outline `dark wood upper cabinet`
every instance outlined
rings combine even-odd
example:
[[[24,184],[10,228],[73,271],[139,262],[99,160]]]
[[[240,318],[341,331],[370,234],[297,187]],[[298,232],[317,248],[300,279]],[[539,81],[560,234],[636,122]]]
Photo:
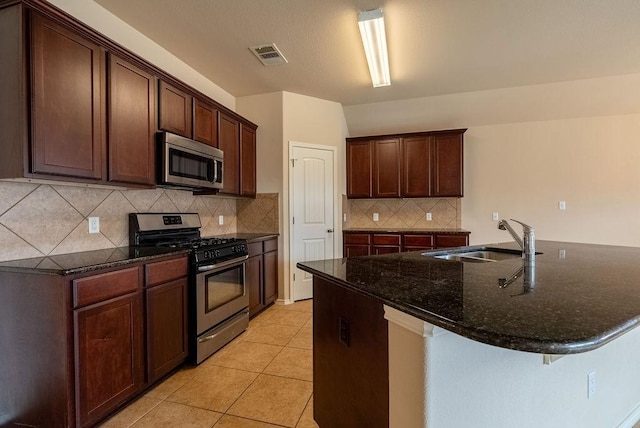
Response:
[[[105,155],[105,142],[103,122],[104,78],[104,51],[96,44],[36,13],[31,13],[31,18],[32,138],[32,159],[31,168],[33,173],[58,175],[94,179],[98,180],[103,178]]]
[[[385,139],[383,140],[377,140],[373,141],[374,160],[373,167],[373,187],[372,196],[376,198],[393,197],[400,197],[400,139]]]
[[[155,147],[154,140],[156,128],[155,99],[155,77],[122,59],[110,54],[108,58],[109,67],[108,80],[108,105],[109,113],[108,142],[109,164],[109,181],[139,184],[153,185],[155,181]]]
[[[350,198],[367,198],[372,196],[372,152],[369,141],[359,141],[351,142],[347,141],[346,149],[347,177],[347,196]]]
[[[462,133],[452,133],[450,134],[441,134],[433,136],[433,187],[432,195],[438,197],[463,197],[463,137]]]
[[[220,193],[240,195],[240,126],[239,121],[221,112],[219,118],[219,148],[223,151],[224,157],[223,189]]]
[[[402,195],[405,197],[423,197],[431,195],[431,148],[432,146],[427,136],[421,137],[411,137],[403,139],[402,144],[402,162],[404,166],[402,177]]]
[[[159,84],[159,129],[183,136],[187,138],[192,138],[192,120],[193,100],[192,96],[168,84],[161,80]]]
[[[194,121],[193,138],[197,141],[207,144],[213,147],[218,147],[218,110],[214,107],[198,99],[194,99]]]
[[[463,135],[466,129],[446,131],[436,131],[386,136],[348,138],[346,143],[347,183],[347,198],[427,197],[463,197]]]
[[[241,127],[240,152],[240,157],[241,161],[240,166],[240,195],[245,196],[256,197],[256,130],[242,124]]]

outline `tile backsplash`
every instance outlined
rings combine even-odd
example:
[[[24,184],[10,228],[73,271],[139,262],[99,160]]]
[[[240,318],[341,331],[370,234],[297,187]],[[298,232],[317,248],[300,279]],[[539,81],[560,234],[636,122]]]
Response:
[[[237,231],[244,233],[277,233],[279,229],[279,194],[274,193],[257,194],[256,199],[237,199],[237,215],[238,219],[237,226]]]
[[[347,220],[343,225],[344,229],[353,228],[379,229],[400,228],[429,229],[456,229],[461,227],[461,200],[457,198],[377,199],[343,199],[344,212]],[[431,221],[426,220],[426,213],[431,213],[432,217]],[[373,220],[374,213],[378,213],[378,221]]]
[[[168,189],[122,190],[0,181],[0,261],[118,247],[128,245],[128,214],[132,212],[197,212],[200,216],[203,236],[211,236],[241,231],[278,232],[277,206],[278,194],[259,195],[255,201],[247,204],[246,200],[217,196],[195,196],[189,191]],[[90,216],[100,218],[100,233],[88,234],[88,220]],[[249,220],[241,222],[238,217],[238,206],[244,208],[255,203],[258,208],[250,210]],[[224,215],[223,225],[218,224],[219,215]],[[274,203],[276,210],[267,209]]]

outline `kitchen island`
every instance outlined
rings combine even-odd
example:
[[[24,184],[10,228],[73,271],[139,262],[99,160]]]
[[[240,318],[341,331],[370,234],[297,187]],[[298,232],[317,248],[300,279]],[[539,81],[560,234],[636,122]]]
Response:
[[[437,427],[478,426],[573,426],[588,427],[631,426],[640,416],[640,372],[637,361],[640,351],[640,330],[634,329],[640,320],[640,248],[635,248],[539,241],[535,262],[526,266],[520,258],[480,263],[436,259],[418,252],[299,263],[300,268],[314,274],[314,384],[315,416],[320,426],[329,426],[323,401],[329,401],[343,422],[366,418],[366,407],[376,404],[367,426],[414,426]],[[357,396],[334,398],[351,385],[366,387]],[[516,249],[514,243],[491,245],[495,247]],[[368,370],[356,369],[361,362]],[[386,406],[388,415],[378,410]]]

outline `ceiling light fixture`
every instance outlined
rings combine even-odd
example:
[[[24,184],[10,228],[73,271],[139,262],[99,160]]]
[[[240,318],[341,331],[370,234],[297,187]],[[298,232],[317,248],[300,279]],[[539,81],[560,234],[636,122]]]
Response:
[[[391,84],[390,78],[384,20],[383,17],[383,8],[360,12],[358,18],[358,22],[372,81],[374,87],[387,86]]]

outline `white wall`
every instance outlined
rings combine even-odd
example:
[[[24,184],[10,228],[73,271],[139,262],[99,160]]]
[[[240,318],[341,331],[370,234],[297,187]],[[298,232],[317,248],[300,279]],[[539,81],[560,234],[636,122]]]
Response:
[[[92,0],[49,0],[50,3],[68,13],[109,38],[153,64],[218,102],[235,111],[235,97],[203,76],[185,63],[134,28]]]
[[[636,96],[640,83],[640,74],[442,96],[345,107],[345,114],[352,136],[451,128],[468,128],[465,137],[465,195],[462,201],[462,227],[471,231],[471,244],[511,240],[505,232],[497,230],[496,223],[491,220],[491,213],[497,210],[503,218],[516,218],[535,226],[538,239],[640,246],[640,140],[640,97]],[[567,201],[567,211],[558,211],[559,200]]]

